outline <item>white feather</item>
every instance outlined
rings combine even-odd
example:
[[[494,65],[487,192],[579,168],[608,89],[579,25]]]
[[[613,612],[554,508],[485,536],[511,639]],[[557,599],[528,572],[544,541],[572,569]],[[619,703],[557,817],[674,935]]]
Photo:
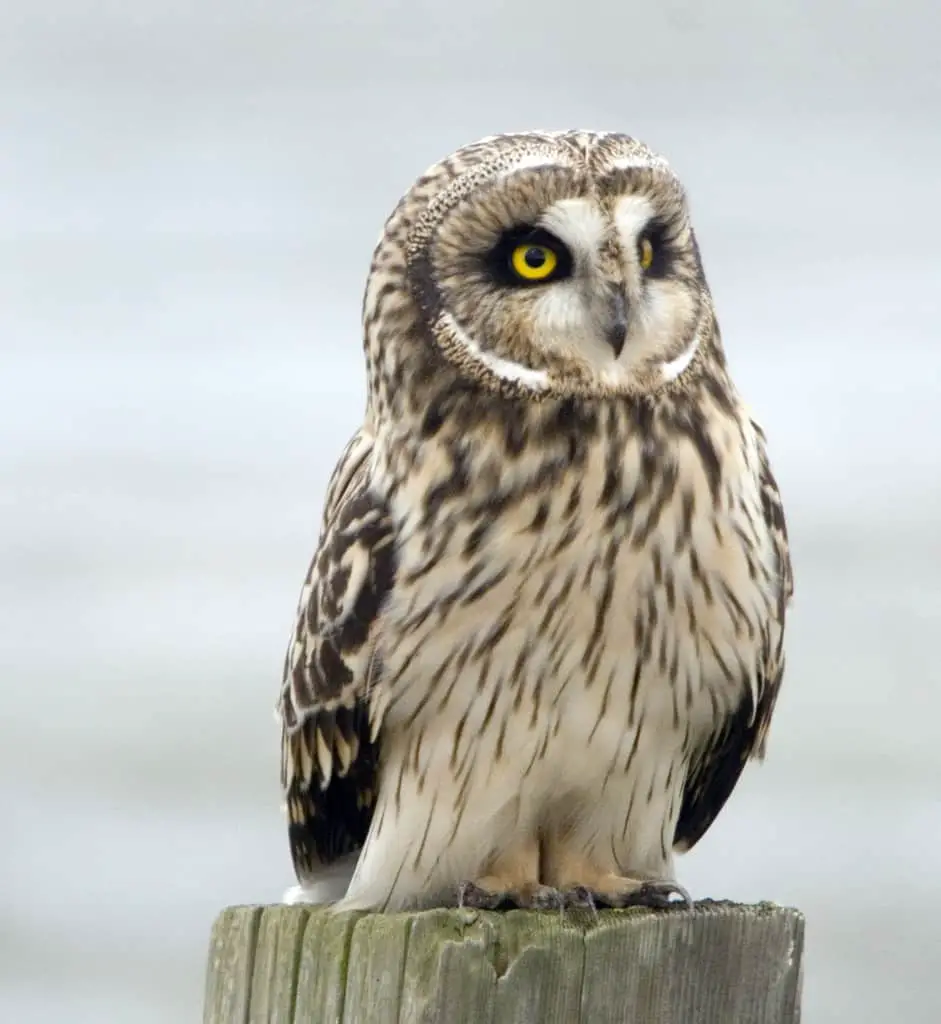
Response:
[[[358,853],[348,855],[323,868],[314,879],[307,880],[301,884],[290,887],[284,894],[282,902],[289,905],[303,905],[333,903],[344,897],[355,869]]]
[[[548,374],[542,370],[535,370],[483,350],[477,342],[461,327],[450,313],[444,313],[441,319],[443,327],[473,359],[484,366],[498,378],[516,383],[535,391],[541,391],[549,386]]]
[[[593,259],[606,234],[607,227],[604,216],[595,201],[583,198],[571,198],[560,200],[549,207],[539,219],[538,225],[558,236],[586,265]]]
[[[615,206],[614,213],[615,224],[625,251],[632,252],[636,250],[638,236],[654,215],[654,208],[649,199],[641,195],[629,195],[620,198]]]
[[[610,163],[610,168],[623,170],[651,168],[669,170],[669,163],[663,158],[651,153],[638,152],[618,158]]]
[[[700,335],[698,330],[691,344],[680,356],[663,364],[661,370],[664,380],[668,382],[675,380],[687,369],[696,353],[700,343]]]
[[[555,157],[543,152],[536,151],[528,153],[520,158],[500,173],[498,177],[503,178],[524,170],[565,166]]]

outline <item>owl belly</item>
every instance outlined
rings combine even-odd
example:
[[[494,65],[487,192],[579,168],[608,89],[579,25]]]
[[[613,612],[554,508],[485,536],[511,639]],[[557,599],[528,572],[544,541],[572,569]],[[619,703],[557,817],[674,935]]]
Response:
[[[745,699],[757,666],[763,601],[748,573],[748,556],[731,521],[695,523],[678,551],[677,528],[667,519],[638,545],[630,529],[612,530],[600,513],[586,518],[567,545],[543,533],[526,542],[509,530],[473,563],[456,551],[443,555],[411,590],[404,589],[389,613],[383,677],[390,698],[384,722],[380,795],[372,830],[350,891],[351,904],[403,906],[421,895],[434,899],[464,879],[478,877],[501,850],[534,835],[565,836],[586,855],[613,856],[612,872],[672,878],[672,846],[690,751]]]

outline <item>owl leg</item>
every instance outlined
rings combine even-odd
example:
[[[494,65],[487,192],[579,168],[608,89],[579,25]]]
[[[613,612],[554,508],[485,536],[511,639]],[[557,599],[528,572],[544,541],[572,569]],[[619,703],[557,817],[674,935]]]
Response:
[[[674,896],[679,896],[684,905],[691,906],[692,902],[687,891],[673,881],[619,874],[589,855],[562,841],[549,839],[546,844],[544,877],[547,882],[561,891],[566,905],[587,906],[592,909],[606,907],[644,906],[658,909],[675,905]]]
[[[538,841],[533,838],[497,855],[489,864],[483,876],[475,881],[464,881],[458,887],[458,905],[478,909],[516,908],[537,909],[552,907],[561,908],[562,902],[561,894],[539,882],[540,851]]]

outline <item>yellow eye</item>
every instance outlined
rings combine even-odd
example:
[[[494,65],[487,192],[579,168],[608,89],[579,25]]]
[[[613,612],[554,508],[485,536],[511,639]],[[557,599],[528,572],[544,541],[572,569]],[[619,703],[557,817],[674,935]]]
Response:
[[[646,270],[650,268],[653,262],[654,256],[654,249],[651,241],[647,238],[643,238],[640,245],[640,265],[642,269]]]
[[[558,263],[558,257],[552,249],[545,245],[524,243],[516,247],[512,252],[511,261],[512,268],[517,275],[525,280],[532,281],[539,281],[548,278],[556,268]]]

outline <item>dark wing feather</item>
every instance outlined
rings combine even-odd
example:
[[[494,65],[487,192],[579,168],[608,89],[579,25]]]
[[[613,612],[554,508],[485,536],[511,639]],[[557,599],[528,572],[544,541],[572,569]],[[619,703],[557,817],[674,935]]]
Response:
[[[286,799],[292,857],[299,879],[309,878],[319,867],[361,847],[369,829],[375,800],[378,757],[377,694],[371,684],[377,618],[394,579],[395,565],[393,526],[384,502],[369,486],[368,469],[373,440],[362,430],[351,440],[329,483],[319,544],[302,589],[294,634],[285,661],[284,676],[278,708],[282,725],[282,784]]]
[[[753,424],[757,432],[761,460],[760,475],[762,510],[764,521],[771,534],[776,554],[778,589],[774,628],[763,630],[763,656],[758,667],[757,692],[757,707],[753,707],[750,692],[723,726],[693,758],[687,778],[674,838],[674,846],[681,851],[691,849],[709,828],[730,796],[748,760],[764,756],[767,735],[784,671],[783,639],[786,610],[793,592],[793,578],[785,519],[779,491],[768,461],[763,433],[757,424]]]

